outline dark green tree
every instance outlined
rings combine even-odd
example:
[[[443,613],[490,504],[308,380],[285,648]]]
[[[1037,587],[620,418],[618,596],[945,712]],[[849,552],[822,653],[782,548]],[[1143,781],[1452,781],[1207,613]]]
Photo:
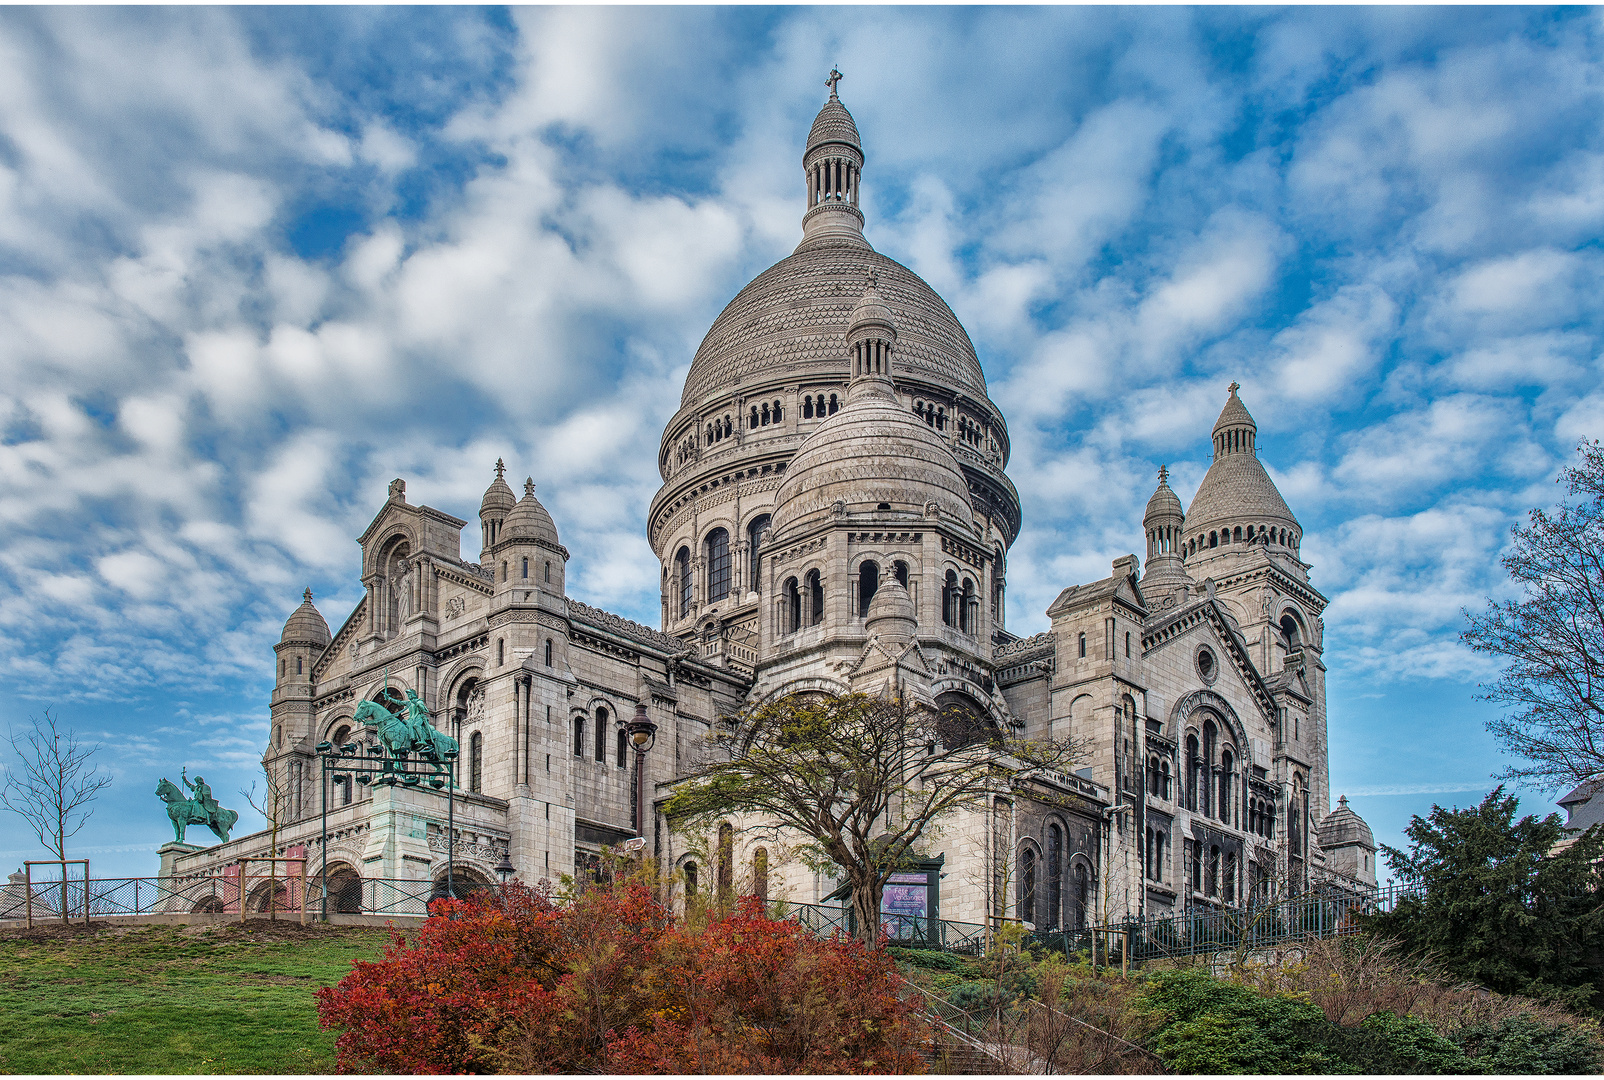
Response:
[[[1566,836],[1559,815],[1516,817],[1518,800],[1497,787],[1475,808],[1450,809],[1434,806],[1428,820],[1415,815],[1406,831],[1411,843],[1408,852],[1382,844],[1386,859],[1401,882],[1422,887],[1420,893],[1399,900],[1393,911],[1370,917],[1368,928],[1381,936],[1399,939],[1412,954],[1432,956],[1449,973],[1495,991],[1549,999],[1575,1009],[1596,1011],[1604,997],[1604,912],[1599,863],[1604,856],[1604,831],[1595,827],[1558,852],[1554,846]]]

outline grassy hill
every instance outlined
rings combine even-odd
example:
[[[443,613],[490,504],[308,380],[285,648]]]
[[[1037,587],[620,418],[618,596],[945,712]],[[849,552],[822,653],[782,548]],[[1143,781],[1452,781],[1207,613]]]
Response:
[[[389,938],[385,929],[310,926],[256,920],[206,927],[59,927],[0,931],[0,1071],[8,1073],[326,1073],[335,1071],[334,1033],[319,1030],[313,991],[342,979],[356,959],[377,959]]]

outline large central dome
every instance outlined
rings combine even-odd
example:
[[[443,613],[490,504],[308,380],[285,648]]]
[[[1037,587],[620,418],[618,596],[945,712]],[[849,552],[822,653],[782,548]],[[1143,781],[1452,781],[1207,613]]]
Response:
[[[970,339],[951,309],[920,276],[870,247],[866,241],[840,239],[811,243],[759,275],[727,305],[703,340],[687,376],[681,404],[689,407],[708,397],[725,394],[743,383],[827,371],[847,375],[847,363],[843,343],[850,315],[872,271],[878,274],[879,292],[896,317],[901,343],[896,372],[900,382],[914,379],[959,390],[982,402],[987,396],[984,375]]]

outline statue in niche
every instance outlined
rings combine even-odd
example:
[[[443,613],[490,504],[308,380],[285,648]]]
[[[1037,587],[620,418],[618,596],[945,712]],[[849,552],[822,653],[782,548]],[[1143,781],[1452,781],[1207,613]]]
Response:
[[[411,567],[403,566],[395,578],[393,587],[396,591],[396,606],[398,617],[398,623],[404,623],[410,616],[412,612],[411,596],[412,576]]]

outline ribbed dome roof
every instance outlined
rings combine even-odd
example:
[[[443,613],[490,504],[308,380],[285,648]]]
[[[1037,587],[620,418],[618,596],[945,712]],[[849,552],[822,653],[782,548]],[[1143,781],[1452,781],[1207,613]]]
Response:
[[[1274,522],[1300,528],[1298,522],[1258,459],[1251,454],[1235,454],[1218,459],[1211,465],[1186,514],[1185,529],[1191,533],[1225,521],[1250,518],[1267,523]]]
[[[506,516],[499,537],[499,542],[516,539],[544,541],[554,547],[559,545],[558,533],[552,518],[543,506],[534,496],[534,481],[528,477],[525,484],[525,495]]]
[[[728,393],[738,384],[821,375],[844,378],[849,371],[844,337],[868,275],[877,272],[880,299],[893,315],[899,339],[894,365],[897,375],[909,374],[984,400],[987,386],[971,340],[949,307],[921,277],[862,242],[843,241],[818,244],[792,254],[758,276],[725,307],[701,343],[686,379],[681,405],[689,406],[711,396]]]
[[[816,147],[828,143],[843,143],[861,151],[861,140],[853,118],[832,90],[832,95],[817,115],[809,134],[804,155]]]
[[[1374,850],[1375,844],[1371,829],[1359,815],[1348,807],[1346,795],[1339,798],[1339,806],[1320,823],[1317,831],[1319,847],[1328,850],[1348,844],[1359,843]]]
[[[516,505],[517,499],[509,485],[504,480],[504,462],[499,458],[496,464],[496,477],[484,494],[480,509],[481,518],[498,513],[504,514],[509,511]]]
[[[895,318],[893,313],[881,298],[877,290],[877,282],[871,282],[870,286],[860,298],[849,317],[848,338],[852,337],[852,333],[861,327],[883,326],[895,334]]]
[[[1167,468],[1161,467],[1158,486],[1150,499],[1144,514],[1144,526],[1164,517],[1184,517],[1184,512],[1180,500],[1167,483]]]
[[[893,576],[879,586],[871,600],[866,615],[866,629],[873,634],[878,634],[888,642],[907,641],[917,628],[916,608],[906,588]]]
[[[1216,434],[1229,428],[1244,426],[1256,429],[1256,424],[1251,415],[1236,393],[1239,386],[1232,382],[1228,399],[1212,430]]]
[[[311,590],[307,588],[303,595],[303,602],[291,615],[284,625],[280,642],[309,642],[321,646],[326,646],[332,638],[327,623],[313,603]]]
[[[776,494],[772,528],[777,539],[790,528],[803,525],[830,511],[835,501],[843,501],[849,510],[860,511],[888,502],[894,510],[919,511],[933,501],[946,516],[968,523],[974,518],[963,470],[944,439],[912,414],[896,397],[888,380],[861,380],[853,385],[843,408],[814,431],[796,453]]]

